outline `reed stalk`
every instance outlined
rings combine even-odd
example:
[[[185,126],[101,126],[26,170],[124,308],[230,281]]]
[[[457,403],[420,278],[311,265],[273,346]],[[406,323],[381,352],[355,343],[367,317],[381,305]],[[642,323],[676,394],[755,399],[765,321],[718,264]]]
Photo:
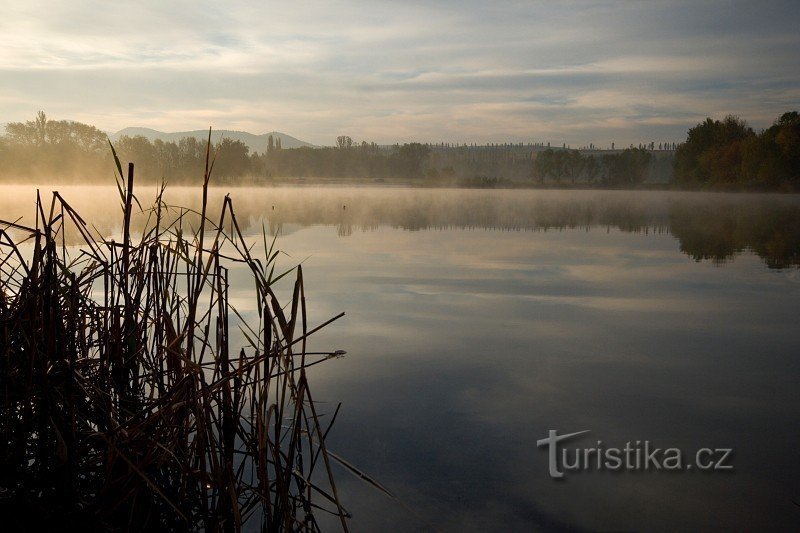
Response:
[[[306,351],[307,339],[318,330],[307,323],[302,268],[275,276],[276,244],[264,238],[265,259],[255,258],[236,219],[232,199],[226,197],[216,222],[207,215],[208,188],[214,160],[208,144],[201,211],[167,205],[162,185],[151,208],[142,209],[134,192],[134,164],[125,175],[115,154],[122,218],[122,243],[102,238],[56,191],[47,203],[37,193],[35,226],[0,220],[0,511],[6,528],[94,529],[136,531],[152,530],[265,531],[318,531],[318,513],[334,513],[346,532],[348,515],[339,498],[330,463],[339,459],[325,447],[326,426],[312,401],[305,368],[341,354]],[[254,281],[259,320],[248,324],[229,301],[229,269],[244,267]],[[277,278],[296,275],[292,301],[282,306],[272,288]],[[133,214],[146,218],[140,238],[133,235]],[[245,346],[232,347],[233,325],[240,326]],[[66,245],[66,231],[80,235],[80,246]],[[190,218],[199,216],[199,226],[193,231]]]

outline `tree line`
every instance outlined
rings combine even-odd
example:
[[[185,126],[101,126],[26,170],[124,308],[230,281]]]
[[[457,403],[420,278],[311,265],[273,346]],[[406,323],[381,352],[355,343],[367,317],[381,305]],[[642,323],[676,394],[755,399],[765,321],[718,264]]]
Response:
[[[577,150],[558,150],[548,149],[538,154],[533,164],[534,175],[542,184],[548,179],[560,184],[566,181],[573,184],[579,181],[609,187],[633,187],[642,184],[649,175],[654,158],[651,152],[644,148],[629,148],[617,153],[605,154],[597,157],[593,154],[583,155]]]
[[[566,184],[582,181],[598,186],[632,186],[644,181],[651,161],[650,153],[644,148],[633,148],[600,157],[581,155],[577,150],[546,148],[544,144],[492,144],[483,146],[409,143],[384,146],[366,142],[356,143],[347,135],[337,137],[335,146],[329,147],[283,149],[279,138],[269,137],[264,153],[252,152],[242,141],[223,138],[214,145],[214,174],[218,182],[231,183],[246,181],[256,183],[284,177],[378,180],[400,180],[430,185],[505,186],[523,182]],[[74,179],[89,180],[104,176],[113,167],[106,134],[93,126],[71,121],[53,121],[40,111],[34,120],[7,124],[5,137],[0,137],[0,176],[8,180]],[[113,143],[121,160],[136,162],[137,176],[145,181],[166,179],[172,183],[188,182],[202,176],[205,165],[206,143],[191,136],[175,141],[150,140],[142,136],[122,136]]]
[[[353,141],[348,135],[338,136],[334,146],[283,149],[279,138],[269,137],[265,152],[254,152],[242,141],[224,138],[214,144],[214,174],[219,183],[262,183],[283,178],[317,178],[371,180],[393,180],[430,185],[495,186],[531,185],[546,186],[637,187],[651,180],[680,188],[710,188],[797,189],[800,184],[800,119],[797,112],[784,113],[770,128],[758,133],[737,117],[706,121],[689,130],[686,142],[676,145],[650,143],[612,151],[550,147],[550,143],[469,145],[405,143],[388,146]],[[113,167],[107,136],[96,127],[72,121],[54,121],[40,111],[34,120],[7,124],[5,136],[0,137],[0,178],[9,181],[53,179],[95,180],[107,176]],[[142,136],[122,136],[113,143],[121,160],[136,162],[137,176],[146,181],[190,182],[203,174],[207,143],[190,136],[176,141],[149,140]]]
[[[282,149],[277,145],[261,154],[254,154],[252,161],[251,171],[254,176],[264,178],[295,177],[355,178],[362,179],[397,179],[412,180],[424,174],[430,151],[429,146],[419,143],[409,143],[387,147],[365,142],[354,143],[350,136],[338,136],[334,147],[304,147],[289,149]]]
[[[413,179],[422,173],[430,151],[429,146],[418,143],[381,147],[373,143],[354,144],[349,136],[339,136],[336,147],[283,149],[280,138],[269,136],[265,153],[252,152],[243,141],[224,138],[213,144],[214,175],[218,183],[257,182],[276,177],[388,178]],[[8,181],[59,179],[88,180],[108,175],[113,163],[107,135],[96,127],[72,121],[53,121],[40,111],[33,120],[6,124],[6,135],[0,138],[0,176]],[[176,141],[150,140],[142,136],[122,136],[113,143],[120,160],[136,162],[137,176],[146,181],[158,181],[163,178],[173,183],[188,182],[202,176],[205,166],[207,143],[190,136]]]
[[[106,135],[95,127],[71,121],[59,121],[49,120],[41,110],[33,120],[23,123],[10,123],[6,125],[6,135],[0,138],[0,176],[6,179],[19,180],[58,176],[62,178],[74,178],[78,179],[82,176],[97,176],[111,162]]]
[[[89,181],[109,176],[113,161],[107,135],[96,127],[73,121],[57,121],[49,119],[41,110],[32,121],[6,124],[6,135],[0,138],[0,177],[15,181],[56,179],[61,180]],[[151,141],[142,136],[123,136],[113,144],[121,160],[136,162],[137,176],[148,182],[165,178],[173,182],[196,180],[203,175],[206,155],[206,143],[191,137],[184,138],[177,142]],[[252,157],[247,146],[240,141],[222,139],[215,147],[215,176],[228,179],[247,175],[251,170]]]

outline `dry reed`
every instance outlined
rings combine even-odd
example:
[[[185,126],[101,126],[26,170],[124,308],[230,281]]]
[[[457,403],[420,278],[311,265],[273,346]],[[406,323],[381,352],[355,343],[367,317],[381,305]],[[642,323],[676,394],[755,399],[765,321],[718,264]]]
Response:
[[[57,191],[47,203],[37,193],[35,226],[0,222],[0,509],[6,529],[44,527],[54,530],[205,530],[318,531],[317,514],[333,513],[346,531],[348,514],[339,501],[331,465],[340,459],[326,449],[325,438],[338,412],[338,406],[324,425],[309,388],[305,368],[341,354],[306,351],[308,337],[343,314],[315,328],[308,326],[302,268],[290,270],[296,276],[291,303],[282,307],[273,291],[276,252],[264,234],[265,259],[254,258],[242,234],[230,197],[226,197],[216,222],[207,216],[208,188],[214,162],[209,141],[200,210],[176,208],[163,202],[163,185],[151,208],[141,209],[134,194],[133,163],[125,176],[116,154],[122,221],[122,242],[103,240]],[[249,326],[229,302],[229,267],[246,267],[255,283],[259,322]],[[231,327],[238,323],[248,346],[237,350],[231,346]],[[140,238],[133,242],[132,215],[146,218]],[[83,243],[79,247],[66,245],[65,232],[77,230]],[[364,476],[342,460],[344,467]]]

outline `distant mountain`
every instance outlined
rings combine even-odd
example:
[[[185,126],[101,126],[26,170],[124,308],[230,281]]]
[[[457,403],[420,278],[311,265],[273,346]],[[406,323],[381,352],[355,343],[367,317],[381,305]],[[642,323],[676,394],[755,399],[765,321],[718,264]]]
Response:
[[[212,142],[218,142],[221,136],[235,140],[240,140],[249,147],[251,152],[265,152],[267,148],[269,135],[272,135],[275,142],[280,138],[282,148],[314,147],[313,145],[283,133],[275,131],[258,135],[246,132],[227,130],[212,130]],[[208,130],[198,130],[167,133],[148,128],[136,127],[128,127],[110,135],[113,142],[122,136],[133,136],[140,135],[151,141],[159,139],[165,142],[173,141],[178,142],[181,138],[192,137],[205,141],[208,137]]]

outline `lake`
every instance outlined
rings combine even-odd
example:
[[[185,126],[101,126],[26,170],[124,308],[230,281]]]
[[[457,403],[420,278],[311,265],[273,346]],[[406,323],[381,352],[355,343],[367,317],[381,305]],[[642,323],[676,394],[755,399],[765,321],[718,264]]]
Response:
[[[343,310],[346,316],[313,336],[309,349],[343,349],[347,355],[309,370],[315,398],[329,414],[340,401],[343,407],[329,436],[329,447],[394,492],[392,500],[340,468],[336,479],[354,531],[444,531],[792,529],[800,522],[800,196],[596,191],[461,190],[297,187],[230,190],[238,215],[251,236],[277,232],[281,266],[288,268],[302,261],[311,323],[320,323]],[[551,477],[548,448],[537,445],[552,429],[564,434],[589,431],[562,443],[565,450],[620,448],[677,448],[694,467],[697,450],[728,450],[719,470],[598,467],[591,455],[586,470],[560,468],[564,478]],[[106,236],[115,234],[116,190],[105,187],[60,187],[61,193]],[[0,199],[0,218],[31,221],[32,187],[6,186]],[[249,286],[240,286],[232,295],[244,314],[250,313]],[[195,202],[200,192],[176,188],[169,193],[175,202]],[[289,295],[291,283],[281,280],[278,294]],[[141,203],[153,197],[142,187]],[[226,191],[213,190],[213,203]]]

